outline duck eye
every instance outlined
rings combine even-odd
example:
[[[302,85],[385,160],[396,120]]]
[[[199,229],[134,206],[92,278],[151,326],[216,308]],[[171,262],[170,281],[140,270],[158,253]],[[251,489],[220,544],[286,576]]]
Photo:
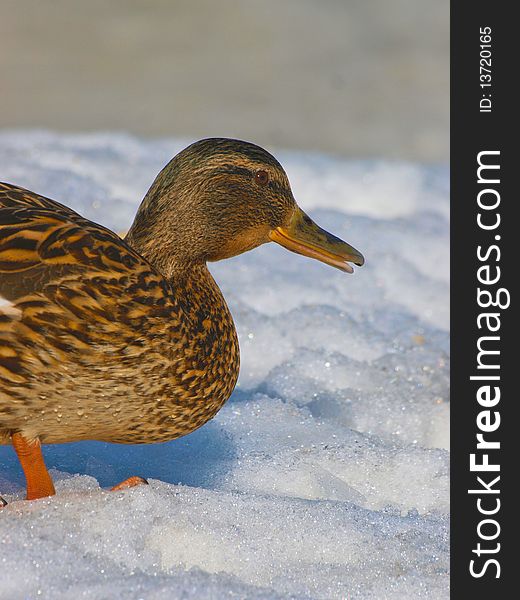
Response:
[[[269,179],[269,176],[266,170],[260,170],[256,172],[255,177],[255,181],[260,185],[264,186],[268,183]]]

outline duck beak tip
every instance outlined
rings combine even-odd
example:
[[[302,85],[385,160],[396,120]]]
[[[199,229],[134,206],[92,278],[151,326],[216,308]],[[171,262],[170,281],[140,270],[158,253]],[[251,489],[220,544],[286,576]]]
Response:
[[[350,263],[360,267],[364,265],[365,260],[362,254],[345,242],[321,228],[315,223],[300,209],[296,208],[288,224],[283,227],[277,227],[269,232],[269,238],[289,250],[296,253],[316,259],[349,274],[355,271]]]

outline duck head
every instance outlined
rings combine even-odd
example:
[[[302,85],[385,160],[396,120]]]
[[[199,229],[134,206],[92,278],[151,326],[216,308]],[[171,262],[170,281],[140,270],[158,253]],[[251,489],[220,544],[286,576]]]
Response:
[[[196,142],[177,154],[158,175],[144,199],[126,240],[167,276],[194,264],[220,260],[241,254],[271,240],[296,253],[316,259],[349,273],[354,272],[350,262],[360,266],[365,262],[361,253],[347,243],[321,228],[299,208],[293,196],[287,175],[278,161],[262,147],[244,141],[221,138],[211,138]]]

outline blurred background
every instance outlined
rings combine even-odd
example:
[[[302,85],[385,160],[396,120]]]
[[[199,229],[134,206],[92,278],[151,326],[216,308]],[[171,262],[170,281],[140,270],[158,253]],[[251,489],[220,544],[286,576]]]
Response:
[[[358,158],[383,157],[447,163],[449,147],[449,0],[201,0],[0,0],[0,128],[42,128],[62,131],[123,130],[142,136],[173,136],[190,137],[224,136],[244,138],[266,146],[320,151]]]

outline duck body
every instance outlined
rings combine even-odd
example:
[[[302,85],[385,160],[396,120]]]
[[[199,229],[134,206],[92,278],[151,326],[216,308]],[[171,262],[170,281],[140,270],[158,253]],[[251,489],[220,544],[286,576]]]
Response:
[[[10,433],[18,430],[27,440],[38,439],[43,443],[57,443],[91,439],[123,443],[161,443],[191,432],[213,417],[232,393],[238,376],[239,360],[238,340],[231,315],[219,288],[205,265],[195,265],[170,281],[114,233],[87,220],[61,204],[15,186],[0,183],[0,295],[9,309],[0,314],[0,443],[10,443]]]
[[[14,185],[0,183],[0,444],[12,443],[26,476],[28,500],[56,493],[43,459],[40,444],[90,440],[124,443],[151,443],[167,441],[192,432],[212,418],[229,398],[238,379],[239,349],[235,325],[221,292],[206,266],[208,262],[229,258],[272,240],[296,253],[312,257],[347,272],[354,271],[347,261],[362,265],[364,257],[351,246],[320,228],[296,205],[286,173],[275,158],[256,144],[217,137],[196,142],[175,156],[157,176],[141,204],[125,240],[109,230],[86,219],[64,205]],[[119,489],[144,481],[133,477],[112,489]]]

